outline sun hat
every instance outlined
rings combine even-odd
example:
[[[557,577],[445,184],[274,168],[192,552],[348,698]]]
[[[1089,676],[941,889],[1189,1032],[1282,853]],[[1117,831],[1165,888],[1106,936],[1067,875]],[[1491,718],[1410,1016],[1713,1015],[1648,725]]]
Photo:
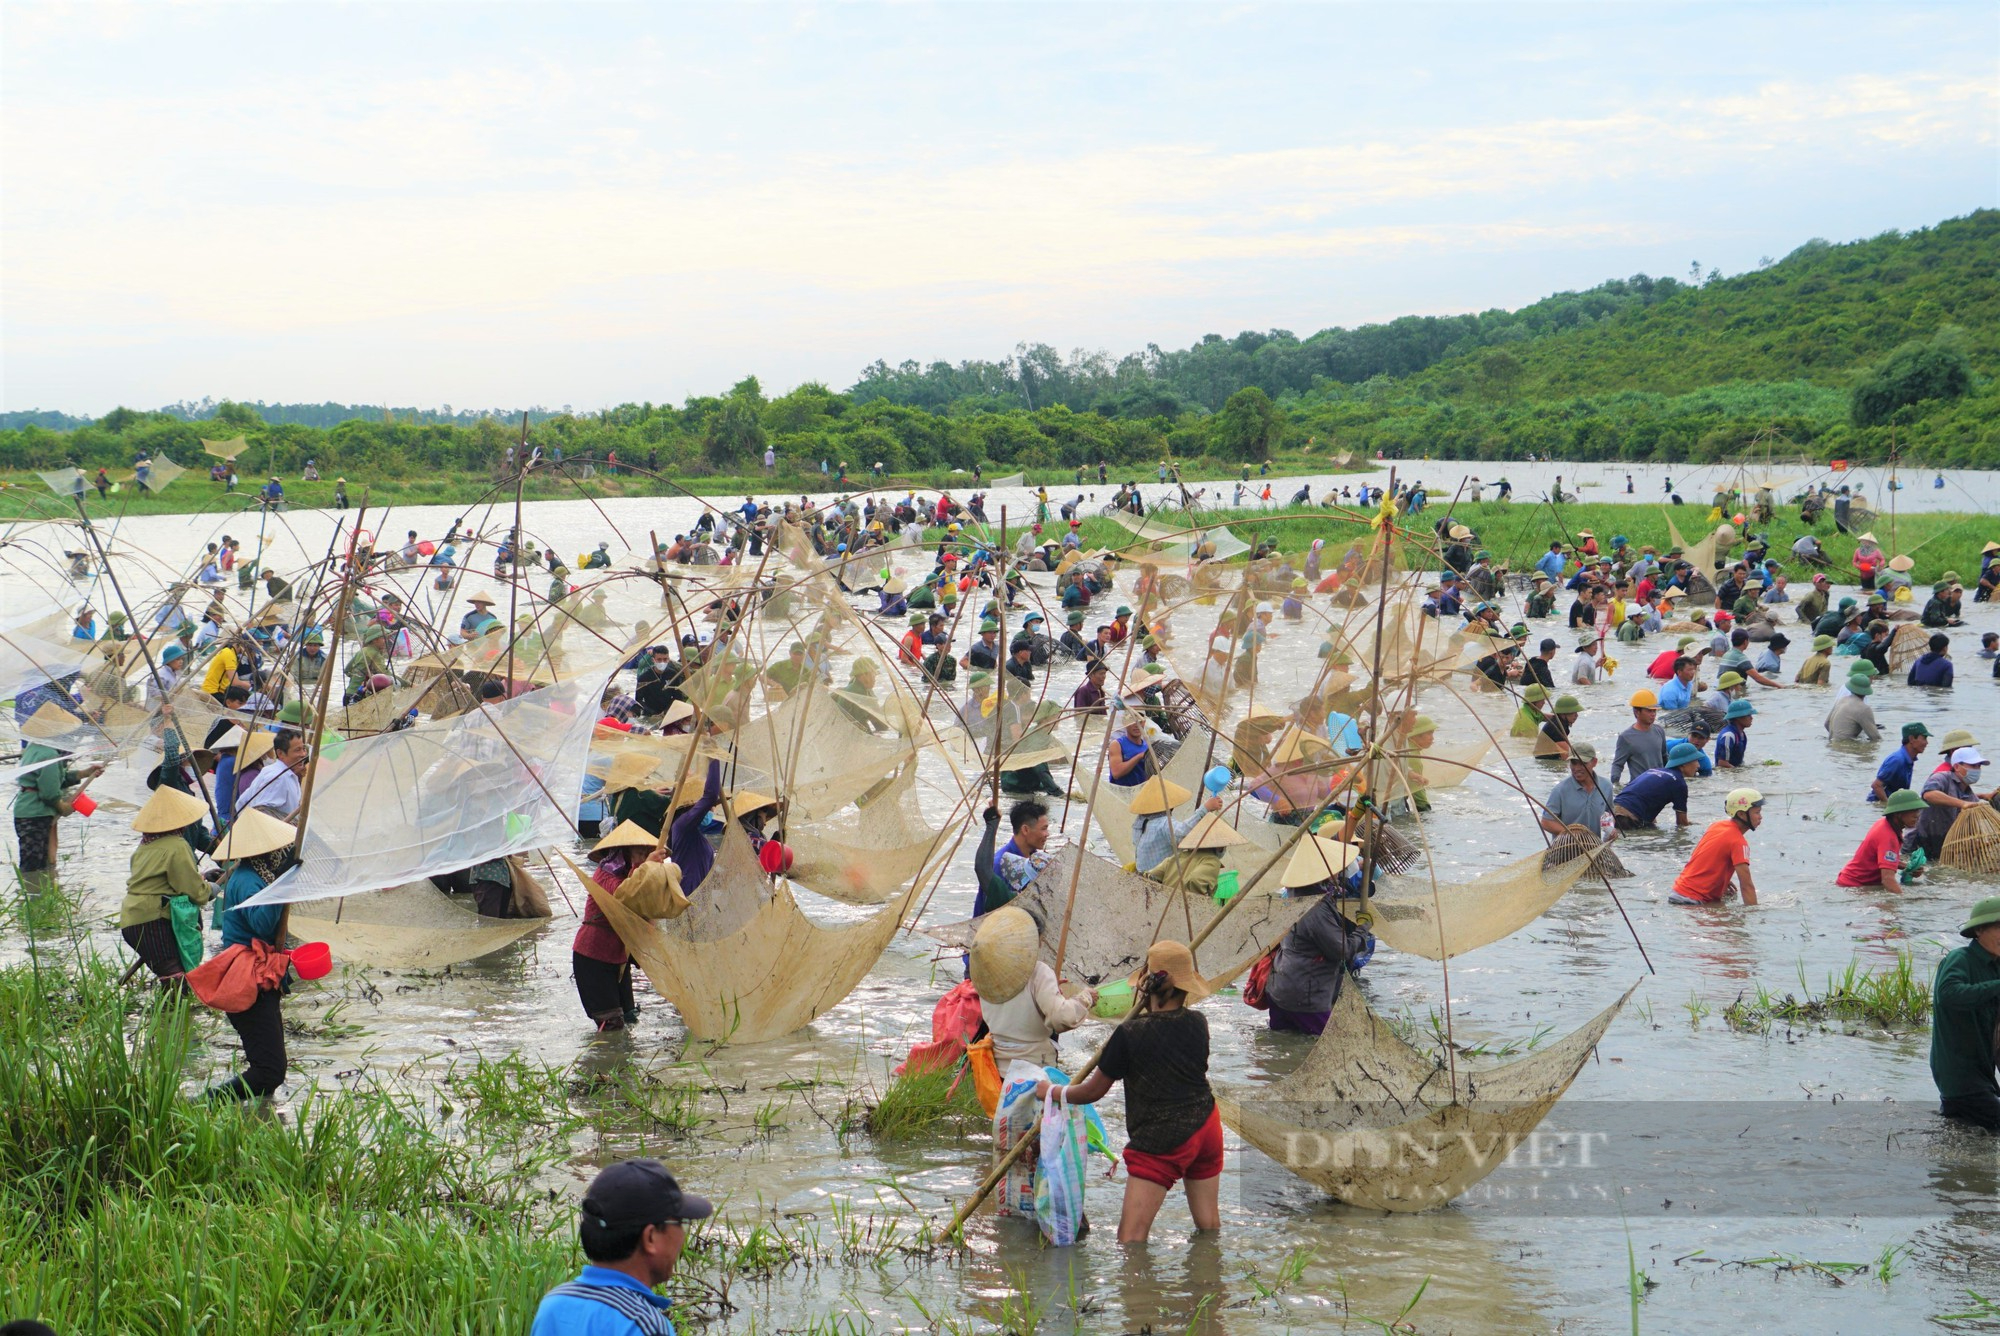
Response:
[[[1870,531],[1861,534],[1856,538],[1857,543],[1862,542],[1874,543],[1878,541],[1875,535]]]
[[[619,848],[645,847],[649,849],[659,847],[659,839],[656,834],[648,831],[635,821],[628,819],[622,821],[610,832],[601,838],[589,851],[592,858]]]
[[[743,789],[729,796],[729,811],[732,818],[738,818],[765,807],[775,807],[779,803],[776,798],[753,790]]]
[[[1832,649],[1836,642],[1832,635],[1816,635],[1811,643],[1815,651],[1823,652]]]
[[[1436,720],[1427,714],[1417,714],[1405,731],[1405,739],[1411,739],[1434,734],[1438,726]]]
[[[982,1002],[1004,1003],[1019,995],[1032,979],[1039,955],[1040,931],[1034,918],[1021,906],[1007,905],[985,916],[977,929],[968,952],[968,974]]]
[[[1549,694],[1546,687],[1537,682],[1530,684],[1522,690],[1522,698],[1529,702],[1540,702],[1546,700]]]
[[[1753,788],[1744,787],[1730,790],[1724,800],[1724,811],[1726,816],[1735,816],[1756,807],[1764,805],[1765,800],[1762,794]]]
[[[1596,649],[1598,645],[1598,638],[1595,632],[1579,636],[1575,647],[1580,651],[1591,651]]]
[[[1362,850],[1356,845],[1310,835],[1300,841],[1281,878],[1282,886],[1289,889],[1319,884],[1336,876],[1354,863],[1361,856]]]
[[[253,765],[272,753],[275,742],[275,735],[267,730],[260,729],[249,735],[241,745],[238,766],[239,773],[246,771]]]
[[[208,811],[202,800],[162,783],[139,810],[130,825],[133,830],[145,835],[179,830],[200,820]]]
[[[1724,690],[1742,685],[1745,680],[1741,673],[1731,670],[1721,673],[1718,679],[1718,686]]]
[[[1900,789],[1890,795],[1883,808],[1884,815],[1891,815],[1907,812],[1921,812],[1927,809],[1928,805],[1916,791],[1909,789]]]
[[[217,863],[265,854],[290,847],[296,839],[295,827],[261,808],[251,808],[238,814],[224,838],[210,854]]]
[[[1860,659],[1849,670],[1850,674],[1862,674],[1871,680],[1882,675],[1882,670],[1878,668],[1872,660]]]
[[[1588,742],[1578,741],[1572,741],[1570,752],[1570,760],[1579,761],[1594,765],[1598,759],[1598,752],[1594,745]]]
[[[1571,694],[1565,694],[1556,698],[1553,705],[1554,712],[1558,714],[1573,713],[1581,713],[1583,708],[1578,698]]]
[[[1966,923],[1960,930],[1961,936],[1971,938],[1977,929],[2000,921],[2000,897],[1988,897],[1976,903]]]
[[[1940,751],[1947,754],[1956,748],[1976,745],[1976,740],[1970,730],[1961,728],[1948,729],[1939,742]]]
[[[1666,758],[1666,767],[1671,769],[1700,760],[1702,755],[1699,749],[1686,742],[1677,742],[1671,749]]]
[[[1179,840],[1176,847],[1183,850],[1215,849],[1247,843],[1247,838],[1243,836],[1230,825],[1218,811],[1207,814],[1188,834]]]
[[[1872,694],[1872,683],[1867,675],[1859,673],[1855,673],[1850,675],[1847,681],[1847,688],[1850,693],[1857,696],[1866,696]]]
[[[1633,708],[1659,709],[1659,700],[1657,695],[1653,690],[1646,688],[1641,688],[1632,695],[1628,703]]]
[[[1189,800],[1192,795],[1190,791],[1161,775],[1152,775],[1140,785],[1127,810],[1134,816],[1152,815],[1166,812]]]
[[[1731,720],[1752,717],[1756,714],[1755,706],[1749,700],[1737,700],[1731,702],[1725,713],[1725,718]]]
[[[1914,559],[1907,555],[1897,555],[1889,560],[1887,564],[1890,569],[1900,572],[1906,572],[1912,569],[1916,563]]]
[[[1170,985],[1185,992],[1189,1001],[1197,1001],[1212,994],[1213,986],[1196,971],[1192,953],[1186,944],[1176,941],[1164,940],[1155,942],[1149,947],[1144,966],[1130,977],[1129,981],[1135,989],[1139,988],[1151,974],[1165,974]]]

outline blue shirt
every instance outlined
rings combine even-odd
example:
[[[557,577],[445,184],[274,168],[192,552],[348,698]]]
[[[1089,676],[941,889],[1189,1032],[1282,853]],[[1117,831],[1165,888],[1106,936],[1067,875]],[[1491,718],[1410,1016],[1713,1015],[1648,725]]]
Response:
[[[1547,575],[1552,582],[1559,582],[1563,579],[1564,557],[1558,552],[1552,551],[1546,553],[1537,561],[1535,569]]]
[[[1718,732],[1714,740],[1716,762],[1739,766],[1743,765],[1747,749],[1747,736],[1735,723],[1730,723]]]
[[[1908,676],[1908,684],[1914,686],[1952,687],[1954,672],[1952,662],[1946,654],[1927,652],[1912,664]]]
[[[1108,776],[1113,785],[1121,787],[1135,787],[1144,783],[1149,776],[1152,767],[1150,760],[1147,764],[1135,765],[1122,776]],[[1149,745],[1146,741],[1135,742],[1121,734],[1114,739],[1119,749],[1121,761],[1129,761],[1139,755],[1148,751]]]
[[[1686,813],[1689,794],[1686,779],[1677,769],[1655,768],[1644,772],[1632,780],[1625,790],[1616,795],[1615,805],[1644,824],[1652,824],[1664,808],[1671,805],[1677,813]]]
[[[1882,785],[1885,793],[1891,793],[1912,787],[1913,769],[1916,758],[1908,751],[1907,747],[1899,745],[1882,762],[1875,777]],[[1879,801],[1871,789],[1867,800],[1871,802]]]
[[[1658,690],[1659,708],[1668,711],[1687,710],[1692,704],[1692,684],[1680,680],[1677,675],[1671,678]]]
[[[254,937],[282,950],[278,937],[284,911],[284,905],[272,904],[245,909],[238,906],[265,888],[266,882],[243,863],[238,863],[225,882],[216,915],[223,946],[248,945]]]
[[[544,1297],[538,1308],[529,1336],[672,1336],[675,1331],[668,1318],[671,1303],[623,1272],[586,1264],[575,1282],[556,1288]],[[591,1297],[589,1290],[598,1291],[603,1297]]]

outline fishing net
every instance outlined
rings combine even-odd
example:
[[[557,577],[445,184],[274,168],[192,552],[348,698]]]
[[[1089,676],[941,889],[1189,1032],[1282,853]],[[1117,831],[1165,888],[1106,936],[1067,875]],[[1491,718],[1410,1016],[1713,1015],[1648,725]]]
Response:
[[[435,684],[434,680],[377,692],[332,712],[331,726],[345,736],[353,738],[382,733],[430,694]]]
[[[1094,985],[1128,976],[1140,967],[1154,940],[1191,941],[1222,909],[1211,896],[1172,890],[1086,852],[1073,842],[1054,855],[1035,881],[1010,903],[1029,911],[1041,925],[1040,957],[1054,966],[1072,875],[1077,876],[1077,891],[1069,923],[1062,975]],[[1196,951],[1197,968],[1212,981],[1232,977],[1273,945],[1312,907],[1312,897],[1292,898],[1260,889],[1242,892],[1250,898],[1231,913]],[[981,918],[926,929],[933,938],[955,947],[969,948]]]
[[[828,816],[854,801],[911,758],[915,750],[911,742],[892,733],[873,733],[855,721],[861,705],[850,700],[843,709],[839,692],[816,687],[790,697],[762,715],[743,724],[735,733],[737,762],[770,777],[788,795],[791,813],[811,820]]]
[[[82,497],[87,489],[85,474],[74,468],[39,471],[37,474],[54,493],[63,497]]]
[[[1438,1060],[1414,1050],[1368,1007],[1360,987],[1341,988],[1324,1031],[1301,1066],[1279,1081],[1251,1092],[1217,1091],[1222,1120],[1262,1153],[1343,1202],[1372,1209],[1411,1212],[1444,1206],[1504,1163],[1565,1092],[1633,990],[1569,1036],[1510,1064],[1474,1070],[1461,1061],[1454,1074]]]
[[[1595,866],[1595,871],[1610,879],[1630,879],[1633,875],[1618,857],[1612,845],[1600,842],[1598,833],[1584,826],[1572,824],[1566,827],[1566,833],[1554,840],[1542,856],[1544,871],[1549,873],[1575,859],[1588,858]]]
[[[1913,622],[1898,626],[1892,637],[1888,658],[1891,672],[1906,672],[1913,663],[1928,650],[1928,641],[1933,630]]]
[[[157,456],[139,466],[145,472],[142,479],[135,470],[135,478],[147,493],[158,493],[185,473],[186,469],[164,456]]]
[[[1989,875],[2000,874],[2000,816],[1988,802],[1960,810],[1944,840],[1937,860],[1938,865]]]
[[[910,768],[864,807],[849,808],[822,820],[796,822],[784,835],[796,858],[790,876],[796,883],[824,896],[853,904],[879,904],[916,878],[944,835],[928,828],[915,796],[915,768]]]
[[[1025,473],[1017,473],[992,480],[987,484],[988,490],[1004,488],[1017,488],[1026,486]]]
[[[317,763],[309,821],[300,852],[303,862],[258,893],[253,903],[293,903],[377,890],[568,840],[575,833],[570,817],[579,790],[606,672],[546,687],[478,711],[348,742],[337,757],[322,755]]]
[[[434,970],[456,965],[496,952],[543,928],[547,919],[489,919],[453,900],[427,879],[350,899],[301,905],[293,911],[290,924],[293,935],[303,940],[325,941],[339,962],[402,970]]]
[[[240,436],[220,441],[201,438],[201,443],[204,453],[226,461],[232,461],[249,448],[246,439]]]
[[[800,911],[786,884],[773,885],[767,897],[734,932],[690,943],[670,931],[696,912],[715,878],[712,872],[686,915],[662,925],[633,914],[593,881],[584,879],[584,887],[643,970],[656,992],[673,1003],[694,1039],[758,1042],[791,1033],[843,1001],[873,967],[896,930],[914,890],[861,923],[832,928],[817,925]]]
[[[1430,876],[1392,875],[1376,877],[1372,902],[1375,935],[1395,948],[1435,960],[1455,957],[1511,935],[1546,912],[1592,865],[1588,853],[1548,867],[1545,852],[1537,852],[1485,873],[1468,882],[1433,881]]]

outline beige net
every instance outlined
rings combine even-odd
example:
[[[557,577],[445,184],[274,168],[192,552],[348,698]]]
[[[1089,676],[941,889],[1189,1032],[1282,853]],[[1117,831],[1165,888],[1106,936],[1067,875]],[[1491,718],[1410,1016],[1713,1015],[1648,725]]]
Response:
[[[1545,853],[1532,854],[1465,882],[1432,881],[1428,876],[1391,875],[1377,878],[1372,899],[1375,935],[1395,948],[1433,960],[1454,957],[1509,936],[1546,912],[1592,866],[1589,850],[1548,868]]]
[[[204,453],[226,461],[232,461],[249,448],[246,439],[240,436],[226,440],[212,440],[200,437]]]
[[[1892,637],[1888,659],[1892,672],[1905,672],[1928,648],[1928,641],[1933,630],[1913,622],[1898,626]]]
[[[864,807],[846,809],[826,819],[795,823],[784,838],[796,857],[790,878],[815,893],[853,904],[881,904],[916,877],[943,837],[941,832],[928,829],[916,798],[914,769],[910,769]]]
[[[341,900],[300,903],[291,910],[290,929],[295,938],[328,942],[337,961],[400,970],[441,969],[492,954],[541,929],[548,919],[490,919],[477,914],[438,890],[432,882],[425,879],[380,892]]]
[[[1981,803],[1973,807],[1962,809],[1944,839],[1937,862],[1941,866],[1990,875],[2000,874],[2000,816],[1989,803]]]
[[[750,1043],[776,1038],[795,1031],[844,1000],[871,969],[897,929],[914,890],[861,923],[835,928],[821,927],[801,913],[786,884],[773,885],[769,897],[735,932],[691,944],[668,932],[695,912],[661,925],[633,914],[593,881],[583,884],[658,993],[673,1003],[694,1039]],[[716,877],[712,873],[697,898],[697,907]]]
[[[1455,1079],[1442,1063],[1409,1047],[1369,1008],[1359,987],[1342,988],[1323,1034],[1301,1066],[1281,1081],[1252,1093],[1218,1092],[1217,1102],[1224,1122],[1265,1155],[1345,1203],[1372,1209],[1412,1213],[1445,1205],[1498,1168],[1542,1120],[1571,1083],[1636,986],[1562,1041],[1507,1065],[1475,1070],[1459,1063]]]
[[[791,812],[810,819],[825,818],[858,798],[915,755],[913,743],[892,733],[871,733],[855,722],[852,712],[834,699],[838,692],[815,688],[791,697],[736,731],[738,763],[772,778],[788,794]]]
[[[1072,844],[1057,853],[1036,880],[1011,903],[1029,911],[1042,924],[1041,957],[1053,966],[1073,872],[1078,874],[1077,893],[1070,919],[1064,964],[1064,976],[1093,984],[1126,977],[1140,967],[1154,939],[1191,941],[1222,908],[1212,897],[1170,890],[1158,883],[1132,874]],[[1249,896],[1197,950],[1197,966],[1209,979],[1227,978],[1246,967],[1278,940],[1314,903],[1310,897],[1291,898],[1259,889],[1244,893]],[[968,948],[981,920],[973,919],[925,930],[952,947]]]

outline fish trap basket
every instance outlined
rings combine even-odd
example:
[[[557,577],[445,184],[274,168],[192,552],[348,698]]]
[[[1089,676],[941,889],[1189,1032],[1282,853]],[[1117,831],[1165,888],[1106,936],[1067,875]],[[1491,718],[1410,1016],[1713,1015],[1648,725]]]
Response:
[[[1961,811],[1943,842],[1937,862],[1942,866],[1990,875],[2000,875],[2000,814],[1988,802]]]

